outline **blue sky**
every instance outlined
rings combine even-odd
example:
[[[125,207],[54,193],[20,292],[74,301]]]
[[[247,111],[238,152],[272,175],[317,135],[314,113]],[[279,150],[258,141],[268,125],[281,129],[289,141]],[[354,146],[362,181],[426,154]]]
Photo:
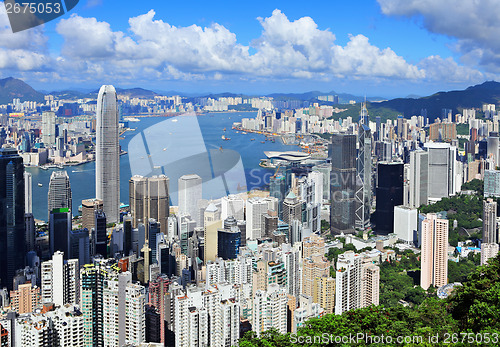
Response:
[[[69,13],[43,26],[12,34],[4,8],[0,6],[0,78],[11,76],[23,79],[37,89],[56,90],[67,88],[95,88],[102,84],[113,84],[120,87],[140,87],[158,90],[176,90],[186,92],[238,92],[256,94],[279,92],[303,92],[312,90],[346,92],[361,95],[395,97],[411,94],[426,95],[442,90],[461,89],[471,85],[498,78],[500,67],[500,23],[496,14],[500,13],[500,3],[495,0],[471,0],[458,2],[449,0],[401,0],[257,1],[142,1],[80,0],[79,4]]]

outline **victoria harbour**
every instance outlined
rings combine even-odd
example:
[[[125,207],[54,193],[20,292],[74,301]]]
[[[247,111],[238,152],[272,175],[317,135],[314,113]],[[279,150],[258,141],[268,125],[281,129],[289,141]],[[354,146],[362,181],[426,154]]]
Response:
[[[262,142],[266,136],[258,134],[243,134],[232,129],[232,124],[246,117],[251,118],[255,117],[256,112],[229,112],[227,113],[209,113],[196,116],[207,148],[217,148],[230,149],[239,153],[242,159],[247,179],[248,189],[258,188],[268,184],[269,176],[273,174],[272,170],[259,167],[260,159],[265,158],[264,151],[278,151],[295,150],[298,146],[284,145],[282,141],[278,139],[274,142],[268,141]],[[77,215],[78,208],[82,200],[93,197],[95,190],[95,161],[76,166],[69,166],[64,168],[70,178],[73,202],[73,214]],[[47,220],[47,203],[48,185],[52,172],[59,169],[43,170],[37,167],[29,167],[25,169],[33,175],[33,211],[36,219]],[[120,143],[122,150],[127,151],[131,139],[140,132],[161,122],[170,121],[169,117],[142,117],[139,122],[130,122],[129,127],[136,130],[125,132]],[[128,203],[129,188],[128,177],[131,177],[129,154],[120,155],[120,202]],[[204,191],[203,198],[208,199],[220,198],[220,196],[211,196],[209,191]],[[177,194],[171,194],[171,201],[175,205],[177,201]],[[171,190],[176,187],[177,182],[170,181]],[[226,136],[229,140],[223,140],[222,135]],[[256,141],[251,141],[252,137]]]

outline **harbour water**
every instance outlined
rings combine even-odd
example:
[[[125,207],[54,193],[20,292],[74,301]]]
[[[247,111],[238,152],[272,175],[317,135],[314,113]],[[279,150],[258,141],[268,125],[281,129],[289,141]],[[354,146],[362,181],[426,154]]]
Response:
[[[297,150],[297,146],[285,146],[279,138],[274,142],[265,140],[265,136],[253,133],[243,134],[232,129],[232,124],[239,121],[243,118],[252,118],[256,116],[256,112],[230,112],[226,113],[212,113],[196,116],[206,148],[210,150],[216,149],[221,151],[228,150],[238,152],[241,158],[246,178],[247,187],[241,187],[242,191],[262,187],[269,183],[269,177],[273,174],[272,170],[259,167],[260,159],[265,158],[264,151],[276,151]],[[76,215],[82,200],[95,197],[95,163],[91,162],[77,166],[65,167],[70,179],[73,202],[73,214]],[[192,131],[191,127],[179,117],[180,122],[172,122],[172,118],[158,117],[140,118],[140,122],[131,122],[129,126],[135,128],[135,131],[127,131],[120,142],[122,149],[134,153],[134,148],[129,148],[130,141],[139,133],[147,133],[149,129],[156,129],[161,125],[170,127],[177,133],[185,133],[187,139]],[[47,203],[48,187],[51,173],[56,169],[42,170],[35,167],[30,167],[25,169],[33,175],[33,211],[36,219],[47,220]],[[128,204],[129,194],[128,182],[132,174],[130,162],[134,163],[134,158],[130,159],[130,153],[120,156],[120,199],[122,203]],[[168,135],[173,133],[167,131],[164,138],[157,139],[157,147],[162,148],[166,157],[170,154],[178,156],[190,150],[185,146],[168,145]],[[172,204],[177,204],[176,182],[171,179],[170,186],[173,193],[171,197]],[[214,196],[214,192],[204,188],[203,195],[204,199],[219,198],[221,196]],[[189,167],[182,167],[183,174],[191,173]],[[169,176],[169,171],[159,172]],[[223,140],[222,135],[231,140]],[[251,141],[252,137],[256,141]],[[134,172],[138,170],[134,167]]]

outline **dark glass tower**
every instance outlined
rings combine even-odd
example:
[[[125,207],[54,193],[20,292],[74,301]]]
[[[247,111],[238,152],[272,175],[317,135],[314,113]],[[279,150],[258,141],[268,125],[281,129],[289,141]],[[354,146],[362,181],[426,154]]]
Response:
[[[96,210],[95,213],[95,229],[94,233],[95,237],[94,242],[95,240],[95,254],[99,254],[106,258],[107,256],[107,245],[106,222],[106,215],[103,210]]]
[[[376,226],[377,233],[385,235],[393,233],[394,215],[394,207],[403,204],[403,177],[404,165],[400,162],[382,162],[378,164],[378,170],[376,194]]]
[[[25,236],[24,217],[25,209],[24,186],[24,171],[23,160],[15,148],[1,148],[0,151],[0,285],[12,289],[14,276],[16,270],[24,267],[24,263],[25,247],[24,242]]]
[[[71,214],[69,208],[56,208],[51,211],[49,219],[49,235],[50,253],[52,254],[56,251],[60,251],[64,252],[64,258],[68,260],[69,254],[69,236],[71,229]]]
[[[338,134],[333,134],[332,138],[331,159],[332,169],[330,177],[331,187],[331,209],[330,218],[331,230],[333,234],[348,233],[354,233],[355,221],[355,202],[356,180],[356,135],[340,133]]]
[[[239,249],[241,241],[241,233],[237,227],[233,227],[231,230],[221,229],[218,230],[218,256],[225,260],[236,259],[239,253]]]

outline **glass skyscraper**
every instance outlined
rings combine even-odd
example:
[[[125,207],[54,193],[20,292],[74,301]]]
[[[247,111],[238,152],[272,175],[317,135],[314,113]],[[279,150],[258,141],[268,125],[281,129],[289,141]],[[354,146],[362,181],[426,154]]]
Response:
[[[0,286],[12,289],[14,276],[16,270],[24,267],[25,244],[24,219],[25,208],[24,185],[24,171],[23,160],[15,148],[5,147],[0,149]]]
[[[96,144],[95,148],[96,156],[96,173],[95,177],[96,181],[96,198],[103,201],[103,207],[108,222],[113,223],[119,221],[119,209],[120,201],[119,192],[120,182],[118,124],[119,118],[118,113],[116,89],[110,85],[103,85],[99,91],[97,102],[96,123]]]
[[[331,230],[333,234],[348,233],[354,233],[355,223],[355,202],[356,180],[356,135],[340,133],[332,135],[331,160],[332,168],[330,176],[331,188],[331,209],[330,218]]]

